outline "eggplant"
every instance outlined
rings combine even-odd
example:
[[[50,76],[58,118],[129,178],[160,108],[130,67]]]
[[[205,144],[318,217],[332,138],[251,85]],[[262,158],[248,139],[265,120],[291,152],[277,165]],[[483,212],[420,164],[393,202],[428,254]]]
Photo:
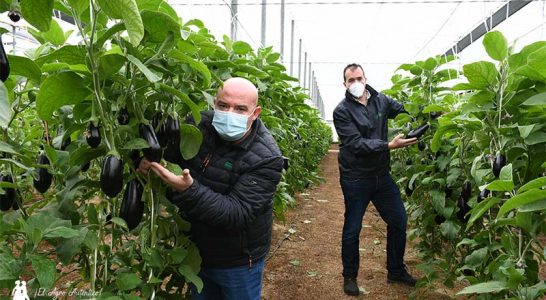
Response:
[[[168,116],[166,120],[162,123],[160,123],[163,117],[162,113],[158,111],[154,116],[152,120],[152,127],[161,148],[162,148],[166,147],[169,140],[170,133],[167,127],[168,127],[169,118],[170,118],[172,122],[172,117]]]
[[[87,127],[86,138],[87,144],[92,148],[97,148],[99,145],[101,141],[101,137],[100,133],[99,126],[94,126],[93,122],[89,122]]]
[[[136,228],[142,219],[144,208],[144,204],[141,200],[143,192],[142,186],[137,179],[133,179],[127,183],[124,194],[123,199],[121,204],[119,216],[127,223],[129,230]]]
[[[18,22],[19,21],[21,17],[20,18],[20,13],[17,11],[11,11],[8,14],[8,18],[9,16],[10,20],[14,22]]]
[[[62,150],[64,151],[71,143],[71,139],[70,136],[67,138],[62,142],[61,149]]]
[[[483,189],[478,195],[477,199],[478,203],[482,201],[490,195],[490,191],[486,189]]]
[[[467,222],[469,217],[465,215],[470,211],[470,207],[467,204],[467,199],[464,199],[462,195],[458,198],[457,205],[459,209],[456,214],[458,219],[462,222],[466,223]]]
[[[282,156],[283,162],[283,168],[284,170],[288,170],[289,166],[289,158],[284,156]]]
[[[111,197],[115,197],[122,190],[123,186],[123,161],[115,156],[109,155],[105,157],[103,162],[100,177],[100,185],[101,189],[107,196]]]
[[[3,188],[4,192],[4,194],[0,196],[0,210],[5,211],[10,210],[8,209],[12,208],[14,202],[16,202],[15,199],[15,189],[13,188]],[[13,183],[13,179],[11,175],[7,174],[9,175],[0,175],[0,182],[6,182]]]
[[[169,141],[166,148],[164,152],[164,159],[172,163],[179,163],[183,159],[180,150],[180,127],[178,119],[171,119],[167,118],[167,131],[169,135]]]
[[[409,157],[406,161],[406,165],[409,165],[407,166],[412,165],[412,161]]]
[[[421,140],[418,144],[418,148],[420,151],[424,151],[426,147],[426,144],[422,141]]]
[[[144,148],[143,151],[144,156],[151,162],[158,162],[161,160],[162,152],[161,147],[158,141],[155,133],[151,125],[147,125],[142,123],[139,126],[140,137],[147,141],[150,147],[148,148]]]
[[[497,155],[493,164],[492,170],[495,177],[496,178],[498,178],[500,174],[501,170],[506,164],[506,159],[505,155],[501,154],[500,154],[498,155]]]
[[[419,139],[426,131],[429,127],[429,124],[423,124],[414,130],[410,131],[406,137],[406,139],[416,138]]]
[[[464,200],[464,201],[468,201],[469,197],[470,198],[472,190],[471,191],[472,187],[470,181],[466,180],[463,185],[463,186],[460,197],[461,196]]]
[[[9,76],[10,72],[10,67],[7,55],[3,46],[3,43],[0,34],[0,81],[5,82]]]
[[[48,171],[46,168],[38,168],[38,180],[34,179],[33,181],[35,189],[40,193],[44,193],[48,190],[52,183],[52,176]],[[43,153],[38,156],[37,163],[43,165],[49,165],[50,163],[47,157],[44,153]]]
[[[130,119],[130,115],[129,112],[126,107],[123,107],[118,111],[117,120],[120,125],[125,125],[129,124]]]

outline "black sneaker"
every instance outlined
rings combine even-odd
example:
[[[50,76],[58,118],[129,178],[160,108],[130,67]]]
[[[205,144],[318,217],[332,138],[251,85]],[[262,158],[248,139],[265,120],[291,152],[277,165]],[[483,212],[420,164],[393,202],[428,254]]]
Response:
[[[345,294],[353,296],[359,295],[359,289],[356,280],[356,278],[346,277],[344,279],[344,290]]]
[[[387,278],[387,282],[390,283],[400,283],[413,287],[416,285],[417,280],[411,276],[408,272],[404,271],[402,274],[398,275],[394,275],[388,274]]]

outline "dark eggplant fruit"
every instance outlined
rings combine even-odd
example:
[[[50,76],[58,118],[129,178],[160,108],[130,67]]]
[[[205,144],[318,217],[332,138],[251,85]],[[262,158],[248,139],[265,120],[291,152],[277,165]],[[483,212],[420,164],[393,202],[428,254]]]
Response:
[[[426,144],[422,141],[421,140],[418,144],[418,148],[420,151],[424,151],[426,147]]]
[[[289,158],[285,156],[282,156],[283,160],[283,168],[284,170],[288,170],[289,166]]]
[[[166,147],[169,140],[170,133],[168,130],[168,121],[169,117],[172,121],[172,117],[168,116],[166,120],[162,123],[160,123],[163,117],[162,113],[158,111],[154,116],[152,120],[152,127],[158,142],[161,147]]]
[[[106,195],[110,197],[114,197],[122,190],[123,186],[123,161],[115,156],[107,155],[104,160],[102,166],[100,178],[100,185],[101,189]]]
[[[61,146],[61,150],[65,151],[64,150],[71,144],[71,139],[69,135],[68,138],[67,138],[62,142]]]
[[[117,120],[120,125],[125,125],[129,124],[130,119],[130,115],[129,112],[126,107],[123,107],[118,111]]]
[[[167,131],[169,135],[169,141],[166,148],[164,152],[164,159],[172,163],[177,163],[182,160],[182,156],[180,150],[180,129],[179,120],[177,119],[167,118]]]
[[[43,193],[44,193],[48,190],[52,183],[52,176],[48,171],[46,168],[38,168],[38,180],[35,179],[33,180],[34,186],[38,192]],[[49,165],[50,163],[47,157],[44,153],[43,153],[38,156],[37,163],[40,164],[45,165]]]
[[[92,148],[97,148],[99,145],[101,141],[101,137],[100,133],[99,126],[94,126],[93,122],[89,122],[87,127],[86,138],[87,144]]]
[[[478,203],[482,201],[490,195],[490,191],[486,189],[483,189],[478,195],[477,199]]]
[[[406,137],[406,139],[415,138],[419,139],[426,131],[429,127],[429,124],[423,124],[414,130],[410,131]]]
[[[8,13],[8,17],[9,17],[11,21],[16,22],[18,22],[19,21],[21,17],[20,18],[20,13],[16,11],[11,11]]]
[[[3,188],[4,190],[4,194],[0,195],[0,210],[5,211],[10,210],[8,209],[12,208],[14,202],[16,202],[15,199],[15,189],[13,188]],[[11,175],[0,175],[0,182],[6,182],[13,183],[13,180]]]
[[[142,219],[144,208],[144,204],[141,200],[143,192],[142,186],[137,179],[133,179],[127,183],[124,194],[123,200],[121,204],[119,216],[126,221],[129,230],[136,228]]]
[[[5,82],[9,76],[10,72],[10,67],[7,55],[3,46],[3,43],[0,34],[0,81]]]
[[[408,183],[405,187],[405,193],[409,198],[412,195],[413,191],[409,186],[409,181]]]
[[[412,160],[408,158],[406,161],[406,165],[412,165]]]
[[[497,155],[493,164],[493,168],[492,168],[495,178],[498,178],[500,174],[501,170],[506,164],[506,159],[505,155],[501,154]]]
[[[429,114],[431,119],[434,119],[432,120],[436,119],[444,113],[440,111],[433,111],[435,112],[430,112]]]
[[[141,123],[139,126],[140,137],[147,141],[150,147],[142,149],[145,157],[151,162],[160,162],[162,154],[162,150],[160,145],[158,141],[152,126]]]
[[[468,220],[468,216],[465,215],[470,211],[470,207],[467,204],[467,199],[464,199],[462,195],[458,198],[457,205],[459,209],[456,214],[458,219],[462,222],[466,223]]]
[[[461,192],[461,196],[465,201],[466,202],[470,198],[472,190],[472,187],[470,181],[466,180],[463,185],[463,187]]]

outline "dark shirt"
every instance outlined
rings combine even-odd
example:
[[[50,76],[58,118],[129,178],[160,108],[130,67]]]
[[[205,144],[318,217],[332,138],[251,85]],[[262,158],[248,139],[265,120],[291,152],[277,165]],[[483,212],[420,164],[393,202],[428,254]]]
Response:
[[[367,84],[366,88],[370,95],[367,105],[363,105],[353,96],[347,92],[344,99],[336,106],[333,115],[333,119],[340,143],[340,150],[338,159],[341,176],[347,178],[366,178],[385,175],[390,171],[390,156],[388,146],[388,129],[387,124],[389,118],[394,118],[398,113],[406,112],[402,104],[383,94],[379,93]]]

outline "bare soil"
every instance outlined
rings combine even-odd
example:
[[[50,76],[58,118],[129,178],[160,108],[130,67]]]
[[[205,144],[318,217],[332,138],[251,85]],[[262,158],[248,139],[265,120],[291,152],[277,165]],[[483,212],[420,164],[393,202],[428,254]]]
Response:
[[[339,183],[339,175],[337,159],[338,151],[333,147],[322,161],[322,176],[326,181],[322,184],[311,188],[296,197],[298,205],[286,214],[286,224],[275,224],[273,230],[273,240],[269,260],[267,260],[264,273],[262,299],[266,300],[311,299],[407,299],[414,289],[400,284],[388,284],[386,278],[386,226],[371,202],[363,221],[363,227],[360,238],[360,264],[359,275],[357,280],[362,293],[357,297],[344,295],[342,286],[343,282],[341,260],[341,236],[343,224],[344,205],[342,192]],[[420,262],[416,257],[416,251],[409,243],[406,250],[405,261],[411,274],[420,276],[415,267]],[[453,291],[440,290],[427,295],[426,299],[452,299]]]

